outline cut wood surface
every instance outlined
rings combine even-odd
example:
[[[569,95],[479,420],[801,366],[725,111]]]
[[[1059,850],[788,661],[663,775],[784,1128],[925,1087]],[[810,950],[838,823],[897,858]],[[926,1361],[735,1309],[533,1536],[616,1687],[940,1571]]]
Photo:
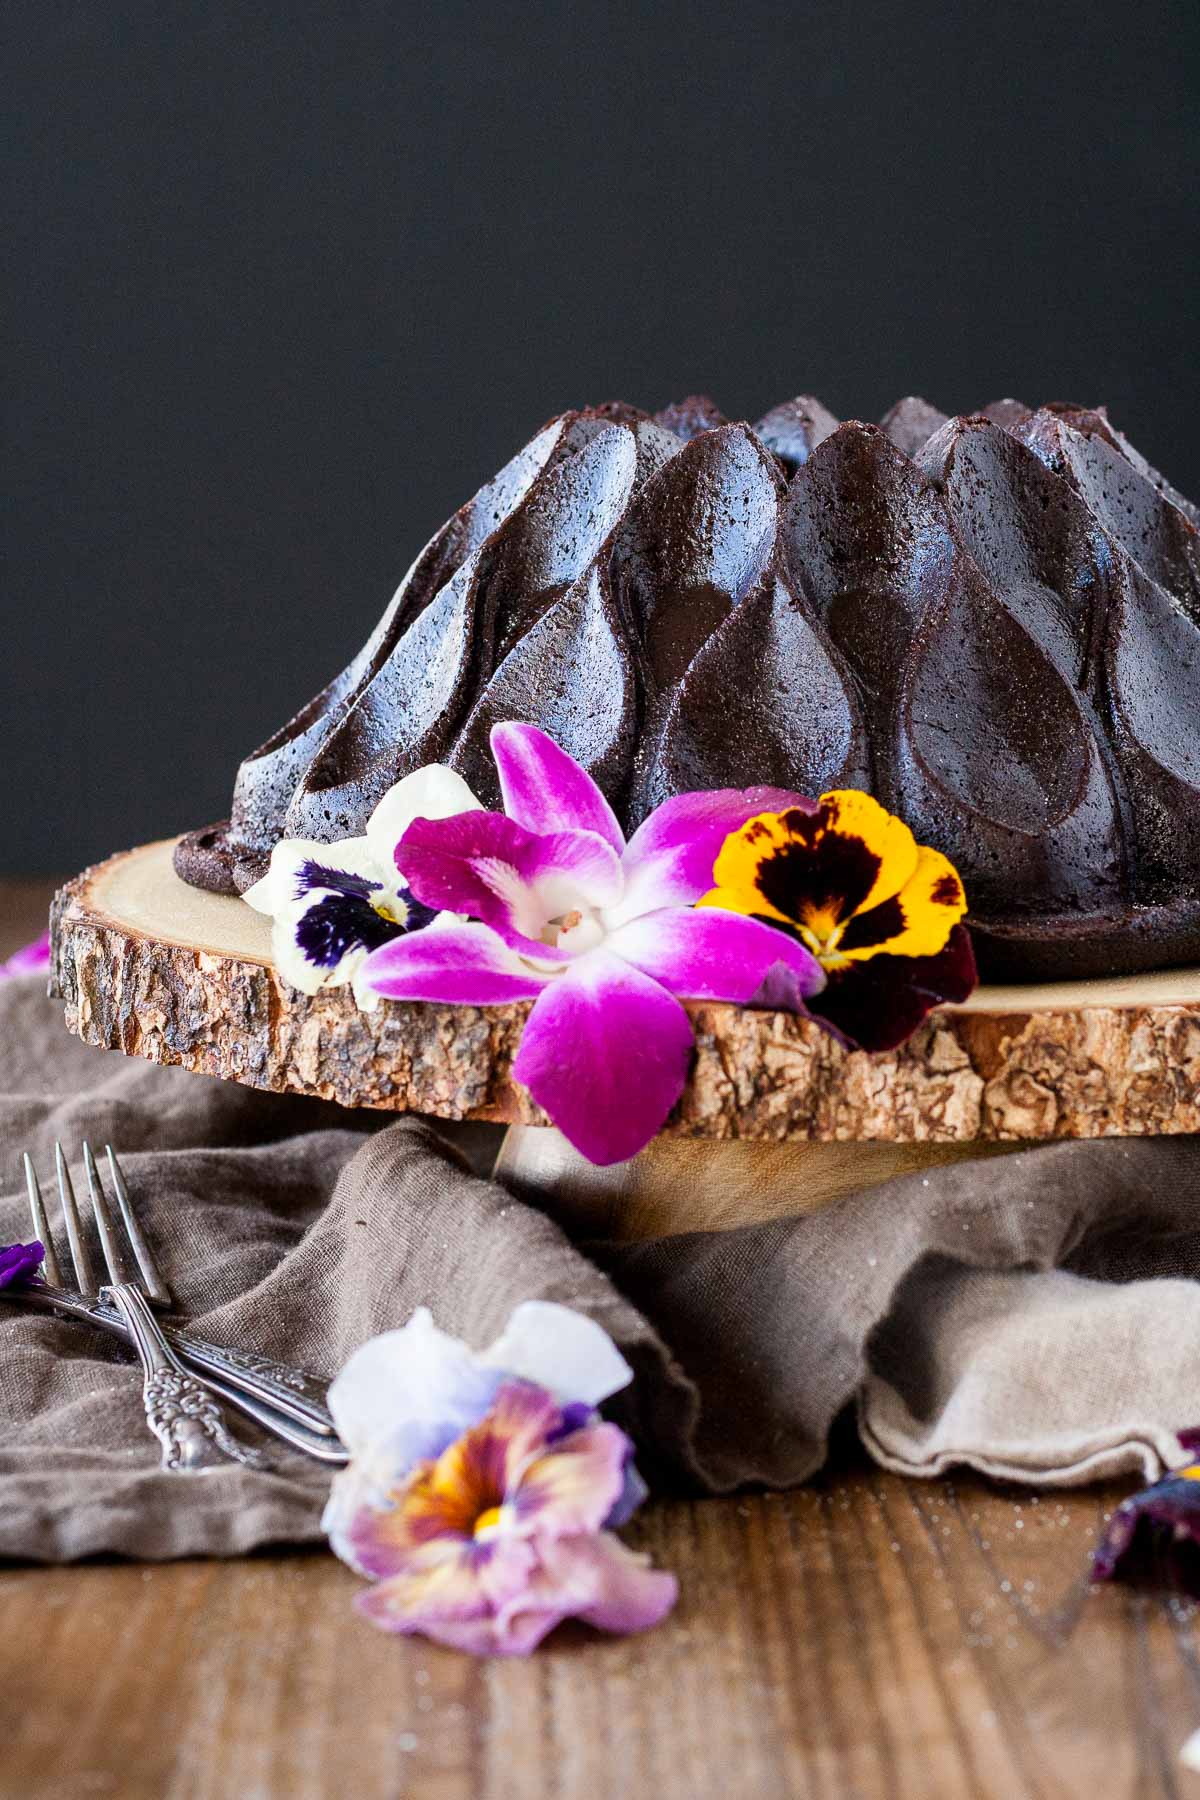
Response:
[[[695,1137],[957,1143],[1200,1131],[1200,969],[1073,984],[983,988],[963,1006],[941,1009],[899,1051],[879,1056],[847,1053],[810,1020],[719,1005],[693,1005],[697,1052],[691,1081],[666,1130]],[[239,901],[191,890],[173,874],[170,842],[118,855],[68,884],[55,902],[55,976],[70,1028],[89,1043],[273,1090],[311,1093],[348,1105],[531,1124],[547,1122],[510,1073],[527,1006],[468,1008],[386,1002],[373,1014],[359,1012],[348,989],[327,990],[310,1000],[279,979],[271,966],[268,922]]]

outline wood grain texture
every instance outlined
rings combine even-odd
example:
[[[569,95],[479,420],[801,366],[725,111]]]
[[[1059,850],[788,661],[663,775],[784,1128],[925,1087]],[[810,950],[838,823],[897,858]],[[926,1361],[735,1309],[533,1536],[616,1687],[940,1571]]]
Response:
[[[34,1800],[111,1793],[125,1800],[324,1800],[341,1793],[363,1800],[623,1800],[641,1792],[676,1800],[811,1796],[816,1800],[1148,1800],[1200,1791],[1177,1761],[1179,1746],[1200,1720],[1199,1638],[1192,1605],[1087,1586],[1088,1554],[1113,1493],[1031,1495],[971,1481],[918,1484],[859,1467],[796,1494],[649,1507],[632,1536],[681,1577],[681,1605],[663,1627],[643,1637],[615,1641],[566,1626],[527,1663],[476,1663],[420,1642],[385,1638],[351,1612],[356,1578],[321,1554],[166,1566],[12,1571],[0,1577],[6,1629],[0,1637],[0,1707],[6,1722],[4,1791]]]
[[[697,1045],[692,1079],[665,1130],[689,1137],[930,1142],[1044,1139],[1200,1131],[1200,976],[1194,971],[1072,987],[983,990],[963,1007],[941,1009],[899,1050],[883,1055],[848,1054],[811,1021],[715,1004],[691,1006]],[[374,1014],[362,1014],[345,988],[306,998],[278,979],[270,965],[265,923],[241,902],[187,889],[170,870],[170,845],[157,845],[115,858],[66,885],[54,905],[55,978],[70,1028],[89,1043],[261,1087],[314,1094],[346,1104],[535,1125],[547,1120],[509,1073],[528,1007],[467,1008],[386,1003]]]

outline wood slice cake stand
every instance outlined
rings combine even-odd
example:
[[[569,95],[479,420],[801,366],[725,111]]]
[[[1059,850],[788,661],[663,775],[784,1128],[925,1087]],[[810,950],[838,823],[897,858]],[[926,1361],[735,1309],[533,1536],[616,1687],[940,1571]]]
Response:
[[[1095,982],[981,988],[964,1005],[939,1009],[901,1049],[880,1056],[846,1052],[813,1022],[785,1014],[708,1003],[691,1006],[698,1050],[689,1085],[660,1137],[631,1163],[595,1170],[572,1151],[510,1074],[528,1004],[478,1008],[390,1002],[363,1014],[346,987],[308,998],[277,978],[271,963],[269,922],[243,903],[191,889],[173,874],[170,840],[116,856],[72,881],[56,898],[52,914],[53,980],[71,1030],[87,1043],[260,1088],[318,1096],[341,1104],[503,1125],[495,1172],[581,1230],[625,1238],[742,1224],[801,1210],[929,1164],[1012,1149],[1032,1140],[1200,1132],[1200,969],[1176,970]]]

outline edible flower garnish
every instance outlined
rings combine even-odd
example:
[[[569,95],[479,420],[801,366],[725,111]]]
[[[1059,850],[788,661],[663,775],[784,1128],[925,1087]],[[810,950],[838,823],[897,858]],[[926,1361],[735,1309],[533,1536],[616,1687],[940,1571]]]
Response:
[[[714,886],[698,901],[699,906],[744,914],[768,923],[807,946],[826,973],[829,982],[808,1008],[851,1043],[869,1050],[889,1049],[906,1039],[935,1003],[966,998],[976,981],[970,938],[960,922],[968,908],[962,882],[950,861],[939,851],[918,844],[909,828],[866,793],[842,789],[753,817],[727,838],[714,863]]]
[[[392,998],[474,1004],[535,999],[512,1070],[572,1144],[594,1163],[607,1164],[633,1156],[658,1132],[685,1085],[694,1042],[682,998],[750,1003],[781,964],[789,979],[775,1004],[797,1004],[825,983],[820,966],[807,946],[738,911],[696,911],[693,904],[710,884],[717,850],[750,817],[797,804],[796,796],[766,788],[685,794],[668,800],[646,819],[628,843],[608,803],[591,777],[546,732],[507,721],[490,734],[505,810],[413,821],[395,849],[395,863],[413,896],[428,908],[467,915],[471,923],[446,920],[375,949],[362,969],[362,983]]]
[[[48,968],[50,960],[50,941],[48,932],[21,948],[5,961],[0,963],[0,980],[44,972]]]
[[[611,1534],[646,1496],[623,1432],[597,1418],[596,1405],[633,1379],[629,1366],[601,1326],[567,1306],[530,1301],[515,1308],[502,1335],[481,1353],[435,1327],[428,1309],[418,1309],[404,1328],[383,1334],[358,1349],[330,1387],[329,1406],[352,1461],[336,1478],[322,1523],[338,1556],[378,1584],[357,1601],[361,1610],[387,1630],[418,1633],[476,1653],[525,1654],[562,1618],[576,1615],[608,1630],[635,1630],[657,1623],[676,1598],[673,1578],[653,1571]]]
[[[1097,1581],[1113,1579],[1180,1590],[1200,1600],[1200,1463],[1192,1462],[1169,1472],[1156,1483],[1125,1500],[1113,1511],[1093,1559],[1092,1578]],[[1200,1447],[1200,1430],[1179,1432],[1182,1448],[1194,1454]]]
[[[533,1300],[515,1307],[501,1336],[480,1353],[438,1328],[427,1308],[418,1308],[404,1327],[378,1335],[355,1351],[330,1387],[328,1399],[338,1432],[351,1457],[348,1468],[335,1477],[322,1524],[339,1556],[353,1562],[346,1530],[361,1506],[386,1506],[389,1494],[421,1460],[440,1455],[462,1432],[484,1417],[505,1379],[517,1378],[538,1384],[562,1402],[593,1408],[632,1381],[632,1370],[601,1326],[570,1307]]]
[[[389,1510],[359,1513],[350,1531],[356,1565],[376,1583],[355,1602],[361,1613],[386,1630],[424,1635],[444,1645],[478,1654],[527,1655],[563,1618],[574,1617],[611,1632],[638,1631],[659,1623],[678,1596],[675,1579],[623,1545],[605,1526],[623,1496],[630,1442],[618,1428],[584,1409],[559,1407],[544,1389],[524,1381],[503,1383],[489,1413],[434,1460],[421,1463],[395,1492]]]
[[[40,1241],[35,1240],[28,1243],[17,1243],[0,1247],[0,1288],[23,1280],[29,1275],[35,1274],[41,1265],[44,1257],[44,1246]]]
[[[376,806],[362,836],[331,843],[287,838],[274,847],[268,873],[242,896],[255,910],[272,916],[272,950],[276,969],[291,984],[310,996],[324,987],[352,984],[358,1005],[369,1010],[378,1004],[378,994],[361,983],[362,964],[371,950],[433,921],[433,911],[417,902],[399,879],[393,853],[406,828],[417,817],[437,819],[478,809],[479,803],[460,776],[440,765],[430,765],[397,782]]]

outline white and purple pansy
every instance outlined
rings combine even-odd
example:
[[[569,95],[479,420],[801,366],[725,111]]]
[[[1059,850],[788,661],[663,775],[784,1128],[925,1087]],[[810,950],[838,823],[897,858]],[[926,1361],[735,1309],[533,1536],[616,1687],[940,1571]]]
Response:
[[[385,1333],[358,1348],[331,1386],[328,1401],[351,1462],[335,1479],[322,1522],[336,1553],[372,1584],[355,1603],[382,1630],[413,1634],[480,1655],[526,1655],[563,1618],[576,1617],[609,1632],[641,1631],[657,1623],[676,1601],[676,1582],[615,1536],[647,1492],[634,1467],[630,1440],[595,1409],[632,1379],[632,1370],[598,1323],[561,1304],[532,1301],[516,1306],[501,1337],[481,1353],[436,1328],[428,1309],[419,1308],[402,1329]]]
[[[392,998],[478,1005],[533,998],[513,1073],[575,1147],[593,1163],[609,1164],[635,1155],[660,1129],[686,1082],[694,1041],[683,999],[799,1006],[826,981],[820,965],[806,947],[755,918],[694,903],[711,888],[714,863],[728,836],[757,814],[809,803],[769,787],[684,794],[664,802],[627,841],[606,799],[589,775],[541,729],[511,722],[495,726],[491,738],[505,811],[414,816],[395,849],[395,864],[411,895],[433,911],[467,916],[392,940],[373,950],[360,971],[361,986]]]
[[[273,849],[268,874],[243,894],[248,905],[272,918],[272,953],[279,973],[303,993],[314,994],[324,987],[352,983],[358,1004],[367,1010],[378,1004],[378,993],[362,984],[361,973],[367,955],[408,932],[430,925],[437,913],[414,897],[399,875],[394,858],[395,846],[414,819],[469,814],[480,806],[462,778],[444,766],[430,765],[401,780],[384,796],[370,818],[363,836],[333,843],[285,839]]]
[[[349,1467],[335,1476],[322,1523],[336,1553],[356,1567],[349,1529],[360,1510],[386,1508],[393,1492],[421,1461],[434,1458],[488,1413],[504,1380],[518,1379],[539,1385],[562,1405],[591,1411],[632,1381],[633,1371],[603,1328],[576,1310],[553,1302],[527,1301],[515,1307],[503,1332],[487,1349],[478,1352],[436,1326],[427,1307],[417,1308],[403,1327],[378,1335],[356,1350],[330,1386],[328,1400],[339,1435],[350,1454]],[[645,1492],[630,1466],[630,1491],[614,1524],[628,1516]]]

